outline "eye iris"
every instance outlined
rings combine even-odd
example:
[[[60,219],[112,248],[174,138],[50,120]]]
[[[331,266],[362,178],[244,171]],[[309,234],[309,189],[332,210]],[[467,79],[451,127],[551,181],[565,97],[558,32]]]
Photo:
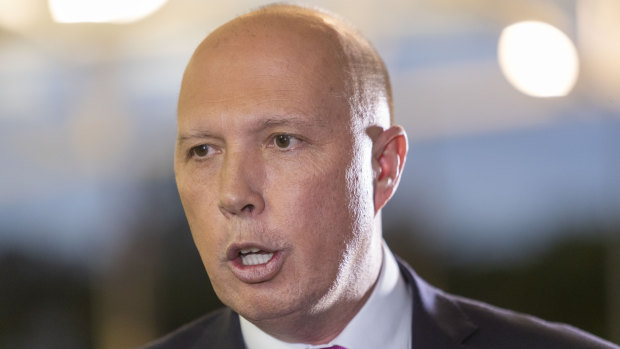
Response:
[[[281,148],[287,148],[290,144],[290,136],[284,135],[280,135],[275,138],[276,145]]]
[[[195,155],[199,157],[203,157],[207,155],[208,151],[208,146],[206,145],[202,145],[195,147],[193,151]]]

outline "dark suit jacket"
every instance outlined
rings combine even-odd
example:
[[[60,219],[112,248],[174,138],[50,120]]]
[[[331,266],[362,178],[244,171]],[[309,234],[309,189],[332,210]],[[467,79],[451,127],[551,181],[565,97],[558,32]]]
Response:
[[[413,296],[412,333],[413,349],[466,348],[546,348],[613,348],[620,349],[620,347],[570,326],[546,322],[534,317],[502,309],[483,303],[448,294],[428,284],[414,273],[406,263],[399,261],[401,272],[412,291]],[[150,344],[145,349],[196,349],[200,348],[245,349],[242,337],[238,315],[226,307],[209,314]]]

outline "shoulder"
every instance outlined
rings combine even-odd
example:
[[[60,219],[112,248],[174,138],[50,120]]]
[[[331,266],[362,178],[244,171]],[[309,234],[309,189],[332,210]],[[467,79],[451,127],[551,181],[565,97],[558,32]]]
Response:
[[[193,348],[244,348],[244,346],[237,314],[228,308],[222,308],[189,323],[159,339],[144,346],[143,349]]]
[[[574,327],[564,324],[548,322],[532,316],[496,307],[485,303],[449,294],[428,284],[415,273],[405,262],[399,260],[402,275],[410,285],[413,298],[413,316],[414,326],[413,333],[414,347],[417,341],[419,347],[450,348],[542,348],[566,348],[570,349],[589,348],[611,348],[620,349],[620,347]]]
[[[464,342],[473,347],[506,348],[581,348],[619,348],[613,344],[572,326],[565,324],[549,322],[536,317],[500,308],[484,303],[456,296],[444,295],[447,297],[451,297],[454,301],[477,327],[476,331]]]

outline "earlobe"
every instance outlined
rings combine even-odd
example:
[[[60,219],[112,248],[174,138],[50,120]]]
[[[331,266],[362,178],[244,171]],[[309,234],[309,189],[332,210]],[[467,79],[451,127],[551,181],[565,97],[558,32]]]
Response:
[[[373,148],[373,168],[375,172],[374,179],[374,198],[375,214],[384,206],[394,193],[398,185],[404,165],[408,148],[407,136],[403,128],[399,126],[393,126],[381,133],[374,143]]]

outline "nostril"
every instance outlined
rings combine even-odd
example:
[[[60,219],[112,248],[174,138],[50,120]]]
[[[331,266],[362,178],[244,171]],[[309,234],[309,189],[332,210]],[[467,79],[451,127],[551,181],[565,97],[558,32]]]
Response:
[[[249,204],[245,205],[242,209],[242,211],[253,212],[253,211],[255,207],[253,204]]]

